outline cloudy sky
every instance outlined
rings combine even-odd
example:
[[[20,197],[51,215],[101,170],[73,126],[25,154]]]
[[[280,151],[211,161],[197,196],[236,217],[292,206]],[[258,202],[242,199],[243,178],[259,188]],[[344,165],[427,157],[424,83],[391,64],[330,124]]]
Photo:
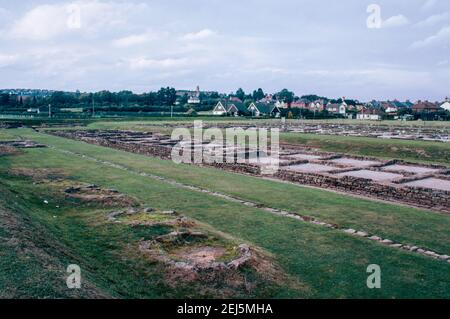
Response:
[[[312,93],[332,97],[347,96],[363,100],[397,98],[441,100],[450,93],[450,1],[446,0],[225,0],[188,0],[119,1],[108,0],[86,1],[23,0],[19,1],[0,0],[0,88],[40,88],[89,91],[107,89],[113,91],[127,89],[139,92],[154,90],[164,85],[191,90],[198,84],[202,89],[229,92],[241,87],[248,91],[261,87],[270,93],[286,87],[300,95]]]

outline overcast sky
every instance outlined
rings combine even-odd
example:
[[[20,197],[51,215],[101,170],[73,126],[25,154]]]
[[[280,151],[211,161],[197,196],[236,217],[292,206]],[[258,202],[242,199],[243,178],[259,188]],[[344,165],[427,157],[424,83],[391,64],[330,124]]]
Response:
[[[115,1],[111,0],[85,1],[22,0],[18,1],[0,0],[0,88],[43,88],[76,91],[121,90],[125,89],[141,92],[155,90],[163,86],[173,86],[179,89],[194,89],[197,84],[204,90],[214,90],[228,93],[240,87],[247,91],[260,87],[269,92],[274,92],[286,87],[301,95],[310,93],[332,97],[343,97],[363,99],[420,99],[443,100],[450,92],[450,1],[446,0],[234,0],[215,0]],[[369,19],[368,8],[370,4],[377,4],[381,10],[381,21]]]

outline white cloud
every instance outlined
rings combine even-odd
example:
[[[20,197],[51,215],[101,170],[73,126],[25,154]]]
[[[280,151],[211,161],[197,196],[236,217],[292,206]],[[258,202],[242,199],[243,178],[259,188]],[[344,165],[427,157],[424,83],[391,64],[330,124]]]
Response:
[[[117,47],[128,47],[136,45],[140,45],[144,44],[160,39],[166,35],[165,33],[150,32],[146,32],[146,33],[130,35],[122,38],[117,39],[113,41],[113,45]]]
[[[446,27],[441,28],[437,33],[423,40],[417,41],[415,42],[410,46],[414,49],[424,48],[438,44],[442,44],[446,40],[450,39],[450,26],[446,26]]]
[[[18,56],[16,55],[8,55],[0,54],[0,68],[6,67],[12,65],[18,61]]]
[[[129,64],[130,68],[135,70],[138,69],[159,69],[176,68],[188,65],[188,59],[184,58],[175,58],[155,59],[151,59],[143,57],[135,58],[129,60]]]
[[[200,40],[208,38],[213,36],[217,33],[209,29],[204,29],[198,32],[190,33],[189,33],[183,36],[183,39],[186,40],[190,41],[195,40]]]
[[[420,27],[429,27],[434,26],[440,23],[445,21],[450,20],[450,12],[446,12],[442,13],[433,15],[422,21],[418,22],[415,26]]]
[[[47,39],[59,35],[66,27],[66,23],[65,12],[62,6],[58,5],[43,5],[35,8],[26,13],[20,20],[15,23],[11,31],[11,36],[19,38],[24,38],[38,40]]]
[[[18,20],[13,25],[10,31],[10,35],[17,38],[22,38],[34,40],[45,40],[49,39],[73,32],[80,32],[91,36],[103,28],[124,25],[127,21],[127,15],[131,12],[139,12],[145,4],[129,4],[122,2],[110,2],[79,0],[81,1],[68,2],[59,4],[45,5],[39,5],[27,12]],[[74,27],[71,23],[73,19],[81,21],[79,27]]]
[[[387,19],[382,22],[382,27],[385,28],[391,28],[404,26],[409,24],[409,22],[408,18],[403,15],[400,14],[400,15],[393,16]]]

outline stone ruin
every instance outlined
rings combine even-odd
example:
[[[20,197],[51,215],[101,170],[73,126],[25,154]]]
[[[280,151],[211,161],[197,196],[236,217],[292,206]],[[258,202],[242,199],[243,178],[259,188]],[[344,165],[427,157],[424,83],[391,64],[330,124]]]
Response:
[[[158,236],[154,240],[146,241],[142,241],[139,246],[140,250],[148,255],[153,259],[160,261],[169,266],[179,269],[192,271],[211,270],[237,270],[244,266],[251,260],[252,256],[251,250],[249,246],[245,244],[239,245],[237,248],[238,257],[228,261],[218,261],[226,252],[225,248],[218,246],[204,245],[200,244],[189,247],[189,240],[207,240],[209,236],[200,232],[186,231],[175,231],[166,235]],[[188,247],[177,252],[176,249],[180,244]],[[174,252],[169,250],[174,248]],[[168,251],[167,247],[171,247]]]
[[[185,270],[196,271],[208,269],[213,270],[238,269],[242,267],[253,257],[249,246],[244,244],[235,248],[237,257],[226,261],[219,261],[227,252],[225,246],[213,236],[204,233],[196,230],[197,224],[193,221],[175,211],[160,211],[150,207],[131,207],[112,212],[107,215],[107,220],[113,223],[126,224],[132,226],[147,226],[164,225],[174,227],[176,230],[164,235],[159,236],[151,240],[142,240],[139,245],[140,250],[154,259],[167,265],[177,268],[181,268]]]
[[[446,212],[450,212],[450,168],[445,166],[408,163],[400,160],[387,161],[369,157],[342,155],[342,154],[322,152],[295,144],[283,143],[281,147],[279,162],[280,167],[277,173],[269,177],[300,184],[346,192],[353,194],[405,203],[415,206]],[[94,144],[170,160],[172,148],[181,141],[171,140],[169,136],[144,132],[114,131],[57,131],[53,134]],[[261,176],[267,158],[265,154],[260,154],[258,150],[247,147],[235,147],[231,150],[235,155],[235,162],[213,163],[198,163],[197,165],[213,167],[229,171],[257,176]],[[193,159],[196,146],[204,146],[205,151],[209,152],[212,146],[207,142],[199,143],[194,141],[190,143],[191,159]],[[245,163],[236,161],[238,155],[245,157]]]
[[[44,148],[47,146],[33,141],[27,140],[18,140],[16,141],[0,141],[0,147],[3,146],[13,147],[21,149],[36,148]]]
[[[135,199],[127,195],[123,194],[118,191],[114,189],[104,189],[96,185],[80,185],[78,186],[71,186],[65,189],[64,192],[67,198],[77,199],[89,204],[97,205],[101,205],[110,207],[121,206],[125,206],[138,205]]]

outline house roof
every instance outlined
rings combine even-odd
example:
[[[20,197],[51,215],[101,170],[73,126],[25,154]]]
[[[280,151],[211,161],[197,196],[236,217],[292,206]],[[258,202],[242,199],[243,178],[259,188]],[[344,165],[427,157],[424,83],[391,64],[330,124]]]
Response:
[[[438,106],[433,103],[426,101],[423,102],[419,101],[418,103],[413,106],[413,110],[417,112],[428,111],[439,111],[440,109]]]
[[[331,103],[327,105],[326,108],[327,110],[332,109],[340,109],[338,108],[342,105],[340,104],[335,103]]]
[[[248,112],[248,110],[242,102],[238,102],[232,101],[234,102],[228,102],[226,107],[228,112],[229,112],[231,108],[235,107],[238,111],[244,113]]]
[[[448,101],[447,101],[440,106],[441,108],[446,110],[449,111],[450,111],[450,102]]]
[[[271,103],[253,103],[250,105],[255,105],[259,112],[263,114],[270,114],[274,112],[274,110],[280,111],[277,106]],[[249,107],[250,109],[250,106]]]
[[[216,109],[219,104],[219,103],[225,108],[226,112],[230,112],[230,109],[234,107],[240,112],[244,113],[248,112],[247,108],[245,107],[244,103],[240,102],[232,102],[225,100],[220,100],[217,104],[215,108]]]
[[[242,103],[242,100],[237,97],[231,97],[230,96],[229,101],[234,102]]]
[[[374,107],[370,107],[366,109],[365,108],[362,112],[361,110],[361,114],[379,115],[381,115],[384,113],[379,109]]]

